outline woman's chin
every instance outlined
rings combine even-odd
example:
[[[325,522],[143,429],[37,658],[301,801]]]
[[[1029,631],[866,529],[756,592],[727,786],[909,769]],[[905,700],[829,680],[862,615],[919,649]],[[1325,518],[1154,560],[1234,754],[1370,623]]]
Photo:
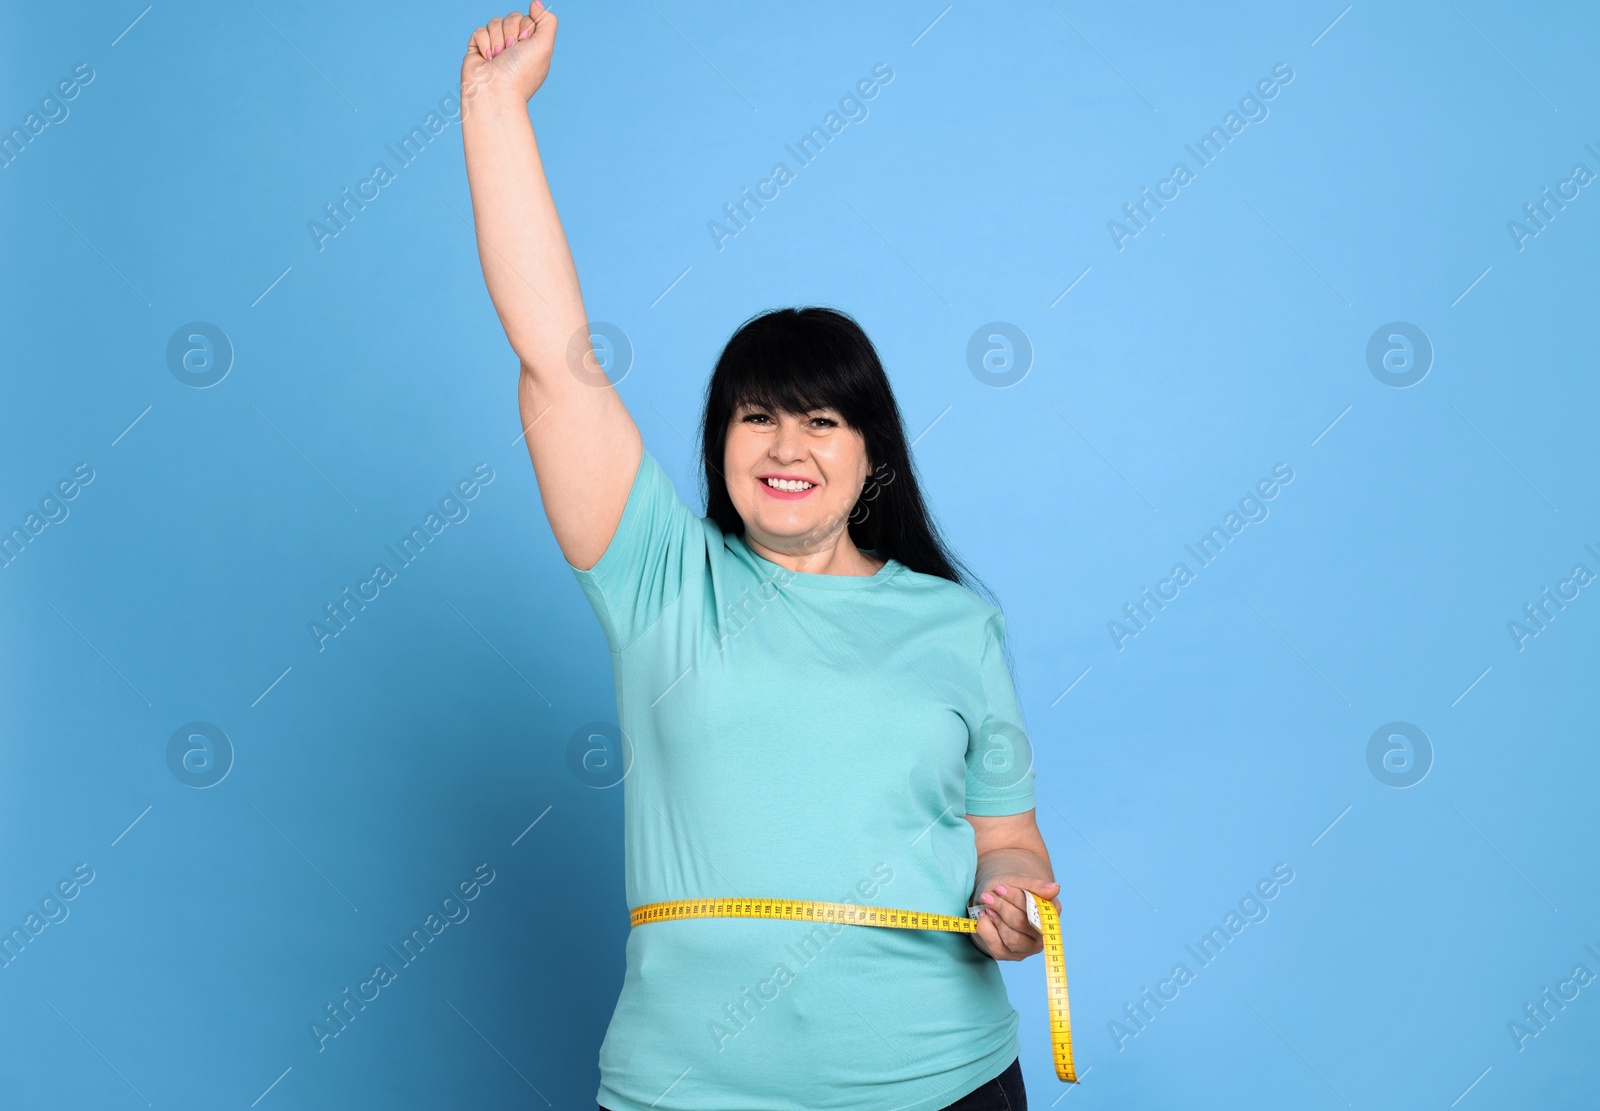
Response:
[[[767,511],[757,516],[756,527],[752,528],[747,517],[746,534],[770,549],[796,555],[811,554],[819,549],[821,540],[826,534],[827,517],[810,510],[801,511],[797,508],[789,513]]]

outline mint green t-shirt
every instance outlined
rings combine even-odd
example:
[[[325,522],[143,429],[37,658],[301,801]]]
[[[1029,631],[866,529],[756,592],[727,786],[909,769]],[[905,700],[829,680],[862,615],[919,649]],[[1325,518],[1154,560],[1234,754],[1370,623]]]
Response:
[[[573,570],[600,621],[613,657],[619,724],[632,756],[623,785],[626,904],[706,897],[762,897],[843,902],[966,916],[977,870],[974,831],[962,815],[1006,815],[1034,808],[1033,765],[1002,647],[1003,616],[964,587],[890,560],[871,577],[797,573],[765,559],[684,504],[655,458],[645,450],[614,537],[594,568]],[[997,963],[961,933],[736,918],[649,922],[628,931],[624,984],[601,1048],[598,1103],[618,1111],[934,1111],[1001,1073],[1019,1053],[1018,1024]]]

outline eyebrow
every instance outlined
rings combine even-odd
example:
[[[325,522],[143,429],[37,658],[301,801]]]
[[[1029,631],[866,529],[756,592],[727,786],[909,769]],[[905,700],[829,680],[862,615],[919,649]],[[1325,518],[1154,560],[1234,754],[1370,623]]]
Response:
[[[747,401],[738,403],[735,411],[744,410],[773,411],[782,411],[778,407]],[[839,413],[838,409],[830,405],[821,405],[802,410],[801,415],[807,415],[815,413]]]

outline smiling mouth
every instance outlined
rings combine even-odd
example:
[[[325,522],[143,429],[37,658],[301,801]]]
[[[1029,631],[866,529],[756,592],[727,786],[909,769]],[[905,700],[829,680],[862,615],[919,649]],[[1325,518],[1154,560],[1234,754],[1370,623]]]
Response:
[[[817,484],[804,480],[769,478],[761,480],[770,489],[786,493],[802,493],[812,488]]]

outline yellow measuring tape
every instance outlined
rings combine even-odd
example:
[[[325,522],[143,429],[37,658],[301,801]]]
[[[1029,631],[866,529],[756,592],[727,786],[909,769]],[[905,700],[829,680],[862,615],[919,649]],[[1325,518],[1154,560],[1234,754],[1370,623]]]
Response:
[[[638,906],[629,913],[631,928],[651,922],[712,917],[739,917],[970,933],[978,931],[977,906],[969,907],[969,918],[917,911],[808,900],[729,898],[660,901]],[[1062,1081],[1077,1083],[1073,1059],[1067,989],[1059,917],[1053,904],[1024,890],[1029,920],[1042,936],[1052,1048],[1056,1074]]]

